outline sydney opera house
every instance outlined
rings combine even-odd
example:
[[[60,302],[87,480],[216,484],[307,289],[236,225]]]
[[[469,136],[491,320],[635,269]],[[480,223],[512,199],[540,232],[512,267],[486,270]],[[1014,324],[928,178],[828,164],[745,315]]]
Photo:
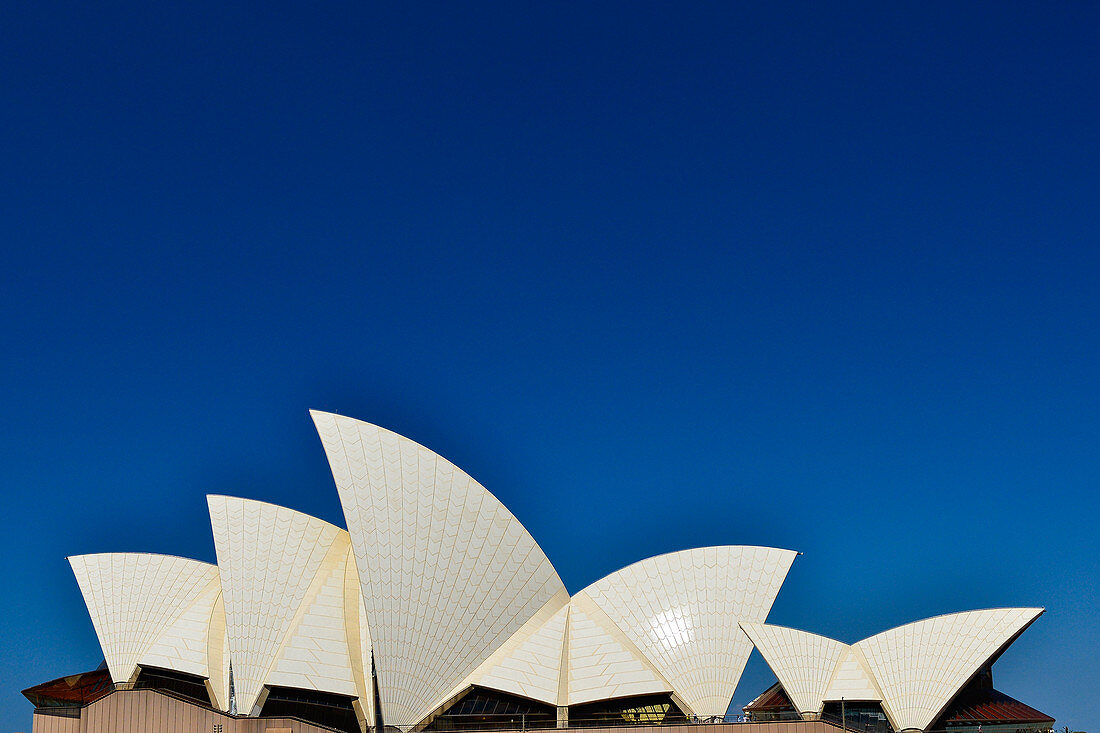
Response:
[[[339,492],[347,529],[264,502],[221,496],[207,497],[217,565],[171,556],[128,553],[84,555],[69,558],[106,661],[100,669],[54,680],[23,691],[35,706],[34,733],[267,733],[471,731],[624,726],[689,727],[701,733],[735,725],[744,733],[822,733],[826,731],[1047,731],[1054,719],[992,688],[992,664],[1044,609],[1001,608],[949,614],[900,626],[851,644],[765,622],[797,553],[789,550],[747,546],[704,547],[643,559],[571,595],[533,537],[491,493],[449,461],[404,436],[346,417],[314,411],[313,416]],[[779,680],[736,715],[726,713],[754,646]]]

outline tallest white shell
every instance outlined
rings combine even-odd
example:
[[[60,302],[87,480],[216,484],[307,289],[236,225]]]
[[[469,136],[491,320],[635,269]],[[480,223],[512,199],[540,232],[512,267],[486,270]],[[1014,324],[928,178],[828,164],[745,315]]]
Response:
[[[414,726],[442,702],[443,698],[565,587],[553,567],[526,529],[492,494],[449,461],[409,439],[373,425],[346,417],[313,411],[313,417],[329,461],[342,504],[360,576],[373,645],[383,718],[386,725]]]

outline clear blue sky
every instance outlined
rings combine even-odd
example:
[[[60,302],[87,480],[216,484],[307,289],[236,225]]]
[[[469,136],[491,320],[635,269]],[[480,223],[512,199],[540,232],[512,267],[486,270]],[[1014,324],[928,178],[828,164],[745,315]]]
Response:
[[[1078,729],[1100,722],[1098,604],[1100,480],[1100,6],[1094,3],[641,4],[411,4],[55,3],[10,3],[0,25],[1,235],[0,479],[7,522],[0,536],[0,731],[29,730],[31,709],[20,688],[98,665],[101,655],[65,556],[98,551],[153,551],[214,560],[203,495],[222,492],[280,503],[343,524],[336,493],[306,409],[337,410],[399,431],[446,455],[499,496],[534,534],[572,591],[642,556],[704,544],[761,544],[801,550],[770,620],[851,641],[932,614],[999,605],[1043,605],[1049,610],[997,664],[997,686]],[[743,705],[773,680],[755,654],[734,701]]]

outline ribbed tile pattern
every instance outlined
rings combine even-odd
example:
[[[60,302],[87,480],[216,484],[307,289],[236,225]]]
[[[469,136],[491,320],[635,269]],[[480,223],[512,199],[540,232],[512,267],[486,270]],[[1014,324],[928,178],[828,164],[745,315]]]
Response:
[[[143,654],[138,661],[141,665],[181,671],[203,677],[209,677],[209,638],[211,627],[211,617],[221,590],[219,578],[216,573],[207,586],[185,610]]]
[[[371,663],[371,644],[364,600],[362,596],[359,577],[349,536],[343,583],[344,606],[343,610],[347,641],[352,668],[352,674],[359,705],[359,714],[363,715],[368,726],[373,726],[375,721],[374,706],[374,693]]]
[[[444,458],[400,435],[347,417],[312,412],[335,479],[359,567],[373,645],[385,724],[407,726],[416,724],[444,700],[447,695],[564,587],[550,563],[521,523],[483,487]]]
[[[581,593],[588,595],[653,663],[689,707],[700,717],[725,714],[753,645],[737,625],[738,621],[764,622],[795,557],[794,551],[763,547],[723,546],[687,550],[646,559],[597,581]]]
[[[1004,608],[964,612],[935,617],[892,629],[859,642],[855,645],[862,653],[884,696],[883,706],[897,731],[924,730],[976,672],[1043,612],[1041,608]]]
[[[558,701],[562,653],[569,610],[567,593],[563,590],[541,609],[469,677],[468,684],[499,690],[554,705],[563,704]]]
[[[357,600],[359,627],[359,637],[363,680],[357,680],[357,687],[359,691],[359,700],[370,727],[374,727],[375,719],[375,702],[371,637],[369,633],[369,626],[366,611],[366,603],[357,584],[355,595]]]
[[[302,610],[280,653],[272,671],[267,680],[267,684],[323,691],[357,697],[344,614],[344,578],[350,550],[350,541],[346,532],[340,531],[331,546],[328,554],[302,603]],[[357,643],[355,654],[361,653]]]
[[[759,623],[740,622],[740,626],[747,634],[773,671],[799,713],[820,713],[824,695],[835,669],[848,650],[848,645],[826,637],[790,628]]]
[[[833,677],[823,697],[824,701],[838,701],[842,700],[857,701],[882,701],[882,695],[868,673],[863,656],[859,650],[849,646],[838,664]]]
[[[671,686],[601,610],[585,597],[577,597],[572,600],[569,616],[568,651],[568,704],[579,704],[597,700],[672,691]]]
[[[112,677],[115,682],[126,682],[136,669],[139,660],[185,612],[207,594],[211,584],[218,576],[218,567],[209,564],[173,556],[133,553],[109,553],[77,556],[68,558],[89,612]],[[178,649],[179,656],[187,656],[187,649]]]
[[[927,728],[969,680],[1043,612],[1036,608],[991,609],[935,617],[887,631],[850,646],[810,633],[763,624],[797,553],[772,548],[731,546],[701,548],[649,558],[607,576],[571,598],[547,558],[515,517],[478,483],[440,456],[406,438],[360,421],[314,411],[313,415],[333,472],[350,533],[307,515],[261,502],[218,496],[208,497],[219,567],[172,556],[126,553],[74,556],[70,560],[114,681],[128,681],[141,664],[208,676],[217,706],[226,707],[229,663],[232,659],[238,712],[252,715],[265,683],[358,696],[358,712],[369,725],[374,721],[371,659],[377,671],[385,724],[409,728],[473,684],[557,705],[672,691],[688,712],[703,716],[724,714],[755,642],[800,713],[816,713],[824,700],[879,700],[898,733]]]
[[[229,668],[230,664],[228,638],[225,619],[224,602],[220,589],[220,578],[219,580],[219,593],[213,606],[208,637],[208,657],[209,685],[215,699],[211,700],[215,707],[224,711],[229,711]]]
[[[243,715],[251,712],[295,620],[296,616],[332,544],[341,531],[331,524],[292,510],[261,502],[222,496],[209,496],[208,501],[221,579],[237,708]]]

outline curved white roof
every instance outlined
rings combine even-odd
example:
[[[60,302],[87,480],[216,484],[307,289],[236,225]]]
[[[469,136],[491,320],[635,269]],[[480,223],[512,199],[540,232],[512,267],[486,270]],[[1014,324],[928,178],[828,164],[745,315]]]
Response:
[[[349,538],[349,550],[344,575],[344,617],[349,656],[351,661],[352,675],[358,698],[356,705],[358,713],[367,727],[373,727],[375,719],[375,698],[372,674],[372,649],[366,610],[366,604],[362,595],[359,576]]]
[[[576,705],[600,700],[673,691],[673,687],[664,677],[654,664],[588,596],[579,594],[572,599],[568,630],[566,693],[560,704]]]
[[[862,654],[883,695],[883,707],[896,731],[922,730],[931,725],[960,690],[981,668],[992,661],[1044,611],[1040,608],[1001,608],[942,615],[898,627],[868,638],[854,645]]]
[[[312,415],[330,464],[350,532],[370,626],[383,716],[388,725],[413,726],[446,700],[446,696],[565,587],[547,558],[520,522],[487,490],[447,460],[415,442],[380,427],[346,417],[313,411]]]
[[[212,636],[219,637],[223,634],[224,620],[219,623],[212,618],[220,607],[221,588],[217,574],[175,620],[168,624],[161,635],[138,659],[138,665],[177,670],[203,677],[209,676],[211,665],[218,669],[228,664],[220,653],[212,659]],[[213,643],[220,647],[220,637]]]
[[[212,697],[211,701],[215,707],[226,712],[230,711],[229,688],[229,678],[230,668],[228,634],[226,627],[224,601],[221,593],[219,577],[219,588],[217,597],[213,606],[209,624],[208,643],[208,691]]]
[[[563,590],[496,651],[446,698],[450,700],[472,685],[499,690],[558,706],[577,705],[600,700],[674,691],[672,687],[653,664],[589,598],[580,596],[570,598]]]
[[[737,626],[737,621],[764,622],[797,553],[789,550],[748,546],[720,546],[686,550],[646,559],[606,576],[577,594],[591,599],[650,661],[695,715],[724,715],[753,646],[750,640]]]
[[[984,665],[990,664],[1043,610],[1038,608],[1004,608],[943,615],[891,629],[850,646],[806,632],[763,624],[740,623],[774,672],[799,713],[818,713],[825,701],[852,700],[880,701],[896,731],[923,730],[935,721],[950,702]]]
[[[139,553],[104,553],[69,557],[69,561],[87,606],[113,681],[126,683],[133,675],[142,661],[207,676],[208,656],[208,635],[210,612],[217,597],[219,571],[217,566],[180,557]]]
[[[871,677],[862,654],[857,648],[847,647],[844,655],[837,665],[823,697],[823,701],[838,701],[843,700],[881,702],[883,698],[881,693]]]
[[[293,510],[261,502],[222,496],[209,496],[208,501],[221,577],[230,655],[232,661],[237,707],[242,713],[256,713],[263,685],[282,685],[355,696],[358,692],[348,647],[345,613],[345,574],[351,546],[347,533],[328,523]]]
[[[384,429],[345,417],[315,412],[313,416],[338,488],[349,532],[296,511],[256,501],[220,496],[207,497],[219,566],[170,556],[126,553],[76,556],[70,559],[114,681],[129,681],[142,664],[206,676],[215,707],[228,708],[228,668],[232,659],[238,711],[255,716],[262,708],[265,686],[283,686],[352,696],[361,725],[374,724],[373,660],[385,724],[405,728],[424,724],[475,685],[559,706],[667,692],[688,713],[704,716],[724,714],[755,642],[801,714],[819,713],[825,700],[878,700],[898,733],[927,728],[981,667],[990,664],[1043,610],[1035,608],[994,609],[941,616],[892,629],[850,646],[818,635],[763,623],[797,553],[774,548],[737,546],[705,547],[648,558],[608,575],[571,598],[535,540],[495,497],[461,470],[423,446]]]
[[[555,596],[469,676],[454,694],[471,685],[495,689],[553,705],[565,704],[559,702],[562,656],[569,614],[569,596],[564,589]]]
[[[740,622],[741,626],[776,675],[799,714],[816,714],[821,710],[826,692],[835,669],[848,652],[848,645],[826,637],[786,627],[758,623]]]

